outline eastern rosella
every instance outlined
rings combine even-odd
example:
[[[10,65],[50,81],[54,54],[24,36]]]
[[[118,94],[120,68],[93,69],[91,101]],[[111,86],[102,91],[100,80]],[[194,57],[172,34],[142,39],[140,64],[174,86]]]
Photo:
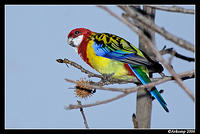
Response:
[[[89,65],[97,71],[102,74],[112,75],[113,78],[122,79],[132,79],[135,77],[144,85],[151,82],[149,76],[149,72],[163,72],[163,67],[156,61],[154,61],[148,56],[146,54],[124,39],[118,36],[112,34],[106,33],[97,33],[85,28],[78,28],[71,31],[68,36],[68,43],[73,47],[78,48],[78,53],[83,60]],[[159,102],[165,110],[167,112],[169,112],[167,105],[165,101],[160,94],[155,86],[150,90],[150,94],[159,101]]]

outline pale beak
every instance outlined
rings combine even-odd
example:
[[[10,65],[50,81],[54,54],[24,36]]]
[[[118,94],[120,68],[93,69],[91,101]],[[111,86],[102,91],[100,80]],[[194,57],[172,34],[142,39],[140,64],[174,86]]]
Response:
[[[69,37],[67,42],[69,42],[67,43],[73,47],[79,47],[75,45],[74,46],[73,38],[71,37]]]

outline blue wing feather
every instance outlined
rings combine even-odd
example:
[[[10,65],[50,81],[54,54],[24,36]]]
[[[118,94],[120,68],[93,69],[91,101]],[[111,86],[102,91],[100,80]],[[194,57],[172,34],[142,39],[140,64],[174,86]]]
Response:
[[[96,41],[93,45],[94,50],[97,56],[101,56],[107,58],[112,59],[123,62],[130,64],[139,65],[150,65],[150,62],[149,62],[144,58],[132,52],[128,52],[121,50],[117,50],[113,51],[106,46],[102,44],[97,44]]]

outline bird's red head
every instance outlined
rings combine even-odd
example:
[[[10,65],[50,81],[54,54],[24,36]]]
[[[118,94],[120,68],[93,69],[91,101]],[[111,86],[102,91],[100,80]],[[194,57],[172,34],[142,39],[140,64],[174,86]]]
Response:
[[[73,29],[68,35],[68,39],[70,37],[75,38],[81,35],[84,35],[92,32],[88,29],[84,28],[75,28],[77,29]]]
[[[68,43],[73,47],[78,47],[81,43],[83,40],[84,39],[93,32],[88,29],[84,28],[75,28],[77,29],[73,29],[68,35]]]

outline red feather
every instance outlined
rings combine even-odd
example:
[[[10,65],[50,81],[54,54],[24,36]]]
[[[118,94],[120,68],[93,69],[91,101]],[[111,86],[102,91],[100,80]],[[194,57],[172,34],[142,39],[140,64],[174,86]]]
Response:
[[[132,70],[129,66],[128,64],[124,63],[124,65],[128,72],[128,75],[132,75],[136,77],[138,81],[140,81],[138,77],[134,74]]]
[[[88,38],[93,32],[87,29],[83,31],[82,30],[81,28],[80,30],[82,32],[84,32],[83,36],[84,34],[83,40],[79,46],[78,47],[78,53],[85,62],[93,68],[93,66],[91,65],[87,56],[87,47],[89,40],[89,38]]]

